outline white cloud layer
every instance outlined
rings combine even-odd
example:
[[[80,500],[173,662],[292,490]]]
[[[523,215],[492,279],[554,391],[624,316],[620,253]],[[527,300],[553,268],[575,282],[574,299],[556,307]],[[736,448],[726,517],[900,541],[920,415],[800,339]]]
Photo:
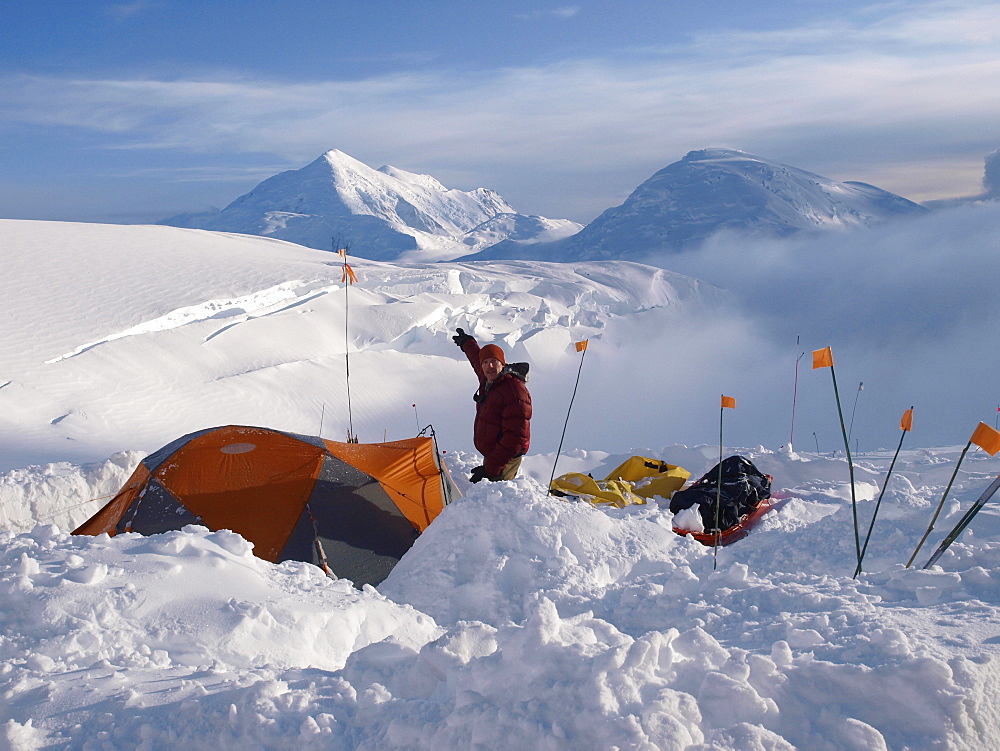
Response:
[[[800,352],[832,345],[842,398],[851,400],[859,381],[866,383],[858,414],[858,432],[868,446],[875,435],[886,446],[904,409],[915,405],[919,421],[938,430],[937,441],[963,443],[979,420],[993,425],[1000,402],[998,334],[1000,330],[1000,235],[1000,201],[974,206],[964,206],[856,232],[750,243],[718,235],[699,251],[680,255],[669,267],[730,289],[740,297],[741,346],[761,354],[756,369],[749,369],[739,388],[766,401],[770,416],[756,415],[757,420],[787,420],[784,404],[774,399],[774,384],[787,382],[790,398],[796,338],[801,336]],[[825,437],[825,451],[834,447],[838,429],[829,376],[808,373],[811,363],[808,356],[801,361],[800,407],[828,418],[809,427]]]

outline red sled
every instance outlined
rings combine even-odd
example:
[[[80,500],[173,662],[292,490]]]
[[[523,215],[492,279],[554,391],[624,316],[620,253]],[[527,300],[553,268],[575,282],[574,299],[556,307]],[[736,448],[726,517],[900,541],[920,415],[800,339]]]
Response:
[[[669,510],[676,514],[683,510],[697,508],[706,532],[696,532],[674,528],[675,533],[690,536],[707,546],[727,545],[745,537],[761,516],[773,507],[771,496],[773,477],[760,471],[747,457],[735,455],[722,461],[690,486],[678,490],[670,498]]]
[[[738,523],[723,530],[719,533],[707,532],[699,533],[674,527],[673,531],[682,536],[689,536],[706,546],[712,547],[716,545],[725,546],[742,539],[748,535],[750,531],[759,521],[762,516],[780,503],[780,501],[772,497],[760,501],[753,510],[744,516]]]

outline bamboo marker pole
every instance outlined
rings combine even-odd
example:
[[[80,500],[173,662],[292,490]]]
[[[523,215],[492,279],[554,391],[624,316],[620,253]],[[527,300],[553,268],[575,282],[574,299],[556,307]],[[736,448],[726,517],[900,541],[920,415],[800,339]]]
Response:
[[[851,497],[857,560],[859,568],[861,564],[861,549],[860,536],[857,512],[857,505],[853,461],[850,450],[848,435],[844,419],[835,373],[831,348],[829,346],[820,350],[813,351],[813,369],[828,367],[830,368],[840,424],[844,441],[846,455],[848,461]]]
[[[848,431],[848,440],[853,436],[853,426],[858,402],[860,394],[863,390],[863,382],[859,382],[853,407],[849,430]],[[858,445],[856,441],[856,450]]]
[[[794,451],[794,430],[797,395],[797,386],[799,374],[799,362],[806,353],[802,352],[798,356],[795,361],[792,407],[791,414],[791,425],[789,442],[788,446],[790,451]],[[797,334],[796,343],[798,349],[800,342],[799,336]]]
[[[357,279],[356,275],[347,260],[349,246],[336,249],[343,262],[341,281],[344,285],[345,293],[345,313],[344,317],[345,329],[345,378],[348,409],[348,418],[349,422],[347,436],[347,443],[357,443],[358,439],[353,429],[353,421],[350,386],[349,331],[349,288]],[[335,238],[334,245],[338,244]]]
[[[917,545],[913,553],[906,564],[906,568],[910,567],[927,538],[934,528],[934,525],[943,507],[945,501],[949,493],[964,458],[972,443],[971,439],[963,449],[950,480],[926,530]]]
[[[906,433],[912,430],[913,407],[911,406],[902,416],[900,425],[901,429],[901,437],[888,471],[877,501],[864,542],[856,570],[852,578],[856,578],[862,571],[862,562],[868,546],[882,499],[887,488],[894,466],[899,454]]]
[[[994,456],[1000,449],[1000,433],[983,422],[980,422],[965,447],[961,453],[952,476],[924,534],[906,565],[908,569],[931,532],[938,517],[967,452],[973,443]]]
[[[552,486],[555,476],[557,465],[567,428],[570,415],[577,391],[582,371],[582,367],[588,345],[589,339],[577,342],[575,345],[577,351],[582,353],[574,387],[559,443],[550,478],[547,491],[547,495],[552,495]]]
[[[723,450],[723,417],[725,408],[735,409],[736,405],[736,399],[722,394],[720,402],[720,429],[719,452],[718,474],[717,485],[717,496],[715,509],[714,532],[713,570],[717,569],[717,555],[721,540],[720,518],[721,510],[721,498]]]

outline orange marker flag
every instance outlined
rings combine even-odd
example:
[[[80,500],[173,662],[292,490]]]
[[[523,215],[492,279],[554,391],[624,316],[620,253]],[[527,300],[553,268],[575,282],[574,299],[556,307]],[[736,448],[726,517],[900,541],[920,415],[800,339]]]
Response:
[[[980,421],[971,438],[970,441],[983,449],[992,456],[1000,452],[1000,432]]]
[[[346,281],[350,284],[357,282],[357,278],[355,273],[350,265],[345,262],[343,265],[342,276],[341,281],[342,283]]]
[[[912,431],[913,415],[913,408],[911,407],[903,413],[900,425],[901,430],[906,431]]]
[[[828,347],[818,350],[813,351],[813,369],[817,369],[827,367],[833,367],[833,359],[831,347]]]
[[[735,409],[736,407],[736,401],[734,397],[722,395],[721,398],[721,407]]]
[[[575,343],[576,351],[581,352],[585,351],[587,349],[589,340],[583,340]]]
[[[340,258],[345,259],[346,259],[346,248],[339,248],[337,252]]]

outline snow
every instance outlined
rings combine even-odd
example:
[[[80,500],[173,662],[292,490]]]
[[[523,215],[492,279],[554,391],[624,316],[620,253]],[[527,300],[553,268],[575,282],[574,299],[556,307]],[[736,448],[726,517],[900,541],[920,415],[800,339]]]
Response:
[[[223,424],[252,424],[343,439],[347,431],[344,312],[347,304],[354,419],[365,442],[413,436],[415,403],[418,418],[433,423],[450,446],[471,450],[468,367],[450,339],[456,327],[511,346],[510,359],[534,362],[533,395],[539,408],[555,413],[566,408],[566,383],[575,368],[573,340],[606,338],[611,346],[593,359],[611,371],[626,366],[616,348],[629,337],[630,319],[645,315],[653,325],[673,325],[675,339],[691,319],[691,337],[698,336],[700,314],[728,299],[726,293],[692,278],[635,264],[414,264],[405,267],[351,258],[361,280],[346,297],[336,256],[273,240],[178,228],[0,221],[0,233],[9,263],[7,325],[0,328],[0,372],[9,383],[0,389],[0,468],[13,469],[38,461],[98,461],[123,450],[154,450],[186,432]],[[560,427],[555,420],[539,420],[534,434],[537,445],[555,444]],[[595,405],[595,419],[621,412],[613,401]],[[663,425],[678,421],[670,412],[687,405],[663,404]],[[36,258],[45,255],[41,274]]]
[[[433,261],[461,256],[506,239],[515,242],[537,242],[559,239],[581,230],[579,223],[518,214],[498,193],[481,187],[468,192],[447,188],[432,176],[412,173],[389,165],[375,169],[335,148],[301,169],[284,172],[267,179],[220,211],[181,215],[164,220],[161,224],[267,236],[323,250],[333,250],[331,244],[353,246],[361,257],[384,260]]]
[[[884,494],[862,575],[852,579],[856,559],[848,468],[842,455],[783,445],[725,445],[774,477],[775,505],[748,537],[717,552],[677,533],[665,500],[620,509],[552,498],[545,493],[579,357],[571,343],[590,337],[583,380],[557,470],[604,476],[632,454],[661,458],[700,476],[718,461],[719,444],[694,436],[698,422],[718,431],[718,381],[703,387],[715,397],[699,419],[660,420],[661,393],[696,393],[703,373],[677,378],[659,326],[690,342],[729,315],[730,295],[696,279],[632,263],[354,264],[361,281],[345,292],[330,255],[273,240],[171,228],[0,221],[7,268],[0,326],[0,594],[0,749],[218,749],[492,748],[587,749],[983,749],[1000,744],[996,662],[1000,641],[1000,514],[989,504],[932,570],[919,569],[946,532],[1000,471],[1000,459],[975,448],[966,455],[936,526],[914,568],[903,567],[942,496],[965,444],[936,446],[919,443],[920,408]],[[272,564],[254,557],[249,543],[231,532],[191,527],[157,536],[75,537],[67,533],[113,495],[142,457],[189,430],[233,422],[343,437],[344,304],[348,296],[354,422],[364,442],[405,437],[431,421],[464,497],[445,508],[381,586],[359,590],[304,563]],[[456,325],[509,347],[515,358],[531,360],[537,430],[521,476],[512,482],[470,484],[464,479],[480,459],[470,448],[473,381],[450,337]],[[857,451],[854,491],[863,535],[885,481],[893,450]],[[632,413],[600,407],[614,381],[637,403]],[[733,380],[746,363],[731,351],[712,354]],[[735,427],[743,400],[725,419]]]
[[[826,233],[866,227],[894,218],[924,215],[928,209],[877,187],[857,182],[841,182],[741,151],[717,148],[689,152],[684,158],[661,169],[636,188],[620,206],[609,208],[575,235],[546,244],[529,246],[507,242],[482,250],[475,259],[528,258],[558,261],[625,259],[670,267],[677,253],[696,247],[720,231],[740,235],[744,241],[759,236],[770,238],[787,236],[804,231],[811,234]]]

